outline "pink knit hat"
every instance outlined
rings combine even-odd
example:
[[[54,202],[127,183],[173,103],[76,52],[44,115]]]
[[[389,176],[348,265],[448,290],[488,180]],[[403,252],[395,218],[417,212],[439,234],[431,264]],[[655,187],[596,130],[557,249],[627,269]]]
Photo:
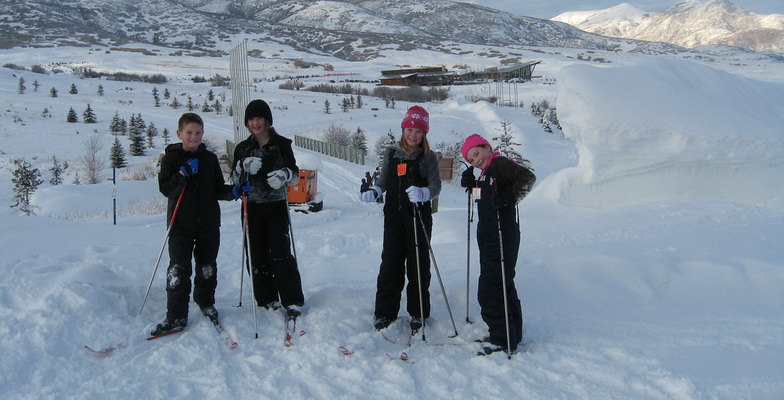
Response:
[[[401,124],[401,128],[411,128],[420,129],[426,133],[429,131],[429,115],[427,111],[423,108],[419,106],[411,106],[408,110]]]
[[[479,146],[486,145],[489,147],[491,147],[488,141],[484,139],[484,138],[477,134],[473,134],[468,136],[463,144],[461,149],[463,157],[468,162],[467,155],[468,151],[474,147]]]

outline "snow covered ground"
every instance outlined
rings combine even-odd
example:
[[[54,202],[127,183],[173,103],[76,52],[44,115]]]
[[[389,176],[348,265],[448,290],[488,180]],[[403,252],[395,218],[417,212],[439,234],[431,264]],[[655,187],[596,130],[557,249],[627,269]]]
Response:
[[[372,330],[372,307],[382,239],[382,207],[357,200],[360,178],[376,164],[372,153],[364,167],[296,148],[300,167],[318,169],[325,210],[310,214],[292,213],[293,229],[307,303],[298,327],[306,332],[292,348],[283,347],[283,318],[279,312],[257,310],[257,331],[246,280],[241,294],[241,235],[238,202],[225,202],[216,307],[240,348],[230,351],[221,345],[209,323],[193,309],[186,332],[146,343],[144,336],[164,316],[163,259],[143,314],[138,312],[165,233],[164,203],[155,180],[127,181],[134,171],[155,171],[155,159],[163,148],[159,137],[147,157],[132,157],[116,188],[120,217],[112,225],[112,184],[71,185],[87,137],[100,135],[107,158],[112,141],[107,124],[116,110],[126,121],[135,112],[173,136],[180,110],[152,107],[152,87],[180,96],[190,93],[200,105],[210,87],[188,81],[190,75],[227,74],[227,58],[146,57],[124,52],[63,49],[0,50],[2,58],[23,66],[56,64],[169,75],[169,83],[158,85],[78,78],[66,72],[45,75],[0,68],[0,227],[0,272],[0,399],[196,398],[207,399],[512,399],[779,399],[784,397],[784,202],[784,136],[784,75],[780,63],[764,66],[766,82],[755,80],[753,66],[713,65],[662,57],[604,55],[616,62],[599,66],[561,57],[544,60],[542,70],[558,84],[522,84],[523,110],[469,102],[464,95],[481,93],[486,87],[455,87],[448,102],[423,105],[431,112],[430,144],[456,142],[470,134],[498,135],[501,121],[512,121],[522,153],[532,161],[539,179],[535,190],[519,205],[523,236],[517,280],[526,320],[525,350],[509,360],[502,354],[478,358],[472,340],[486,333],[475,298],[479,255],[471,231],[469,290],[466,298],[467,198],[454,182],[444,184],[431,240],[459,336],[455,339],[449,313],[435,277],[431,286],[433,313],[427,327],[427,340],[406,348],[405,315],[390,329],[398,344],[387,342]],[[407,103],[388,110],[380,99],[364,97],[365,108],[342,113],[337,106],[344,96],[279,90],[276,82],[260,81],[250,95],[271,102],[276,128],[283,134],[316,136],[332,123],[367,132],[370,147],[390,130],[396,134]],[[11,160],[24,157],[48,180],[52,154],[70,163],[65,186],[42,185],[34,196],[37,216],[19,216],[12,208]],[[526,107],[541,99],[556,104],[566,139],[543,132]],[[232,137],[230,116],[205,113],[207,139],[219,149]],[[338,72],[353,72],[372,80],[388,61],[352,64],[330,59]],[[299,72],[282,60],[267,59],[250,64],[259,76]],[[65,113],[72,106],[80,116],[88,102],[97,112],[99,124],[65,123]],[[101,348],[122,345],[107,357],[92,356],[83,346]],[[431,55],[400,53],[397,62],[414,61]],[[26,94],[17,94],[19,75],[26,79]],[[331,115],[322,112],[325,98],[334,106]],[[80,89],[76,96],[66,93],[72,82]],[[39,116],[45,107],[54,115],[50,120]],[[58,99],[48,97],[50,87],[58,88]],[[406,352],[410,361],[389,360]],[[213,87],[218,97],[228,90]],[[106,95],[95,95],[100,83]]]

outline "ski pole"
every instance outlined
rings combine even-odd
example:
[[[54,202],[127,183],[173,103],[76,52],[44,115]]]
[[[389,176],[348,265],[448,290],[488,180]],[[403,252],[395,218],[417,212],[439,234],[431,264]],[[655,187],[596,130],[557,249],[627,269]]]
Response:
[[[241,265],[240,272],[241,272],[239,300],[237,307],[242,307],[242,300],[244,277],[244,273],[243,268],[250,268],[246,260],[247,248],[247,242],[244,233],[244,221],[242,228],[243,229],[242,248]]]
[[[243,194],[242,200],[243,202],[243,227],[245,243],[247,244],[244,249],[247,254],[246,255],[250,268],[247,269],[251,280],[253,305],[251,306],[253,316],[255,332],[255,337],[257,340],[259,336],[258,331],[258,327],[256,313],[256,301],[255,296],[256,292],[255,287],[255,279],[253,275],[252,268],[253,264],[251,258],[249,234],[248,213],[247,194]]]
[[[469,306],[470,308],[470,265],[471,229],[471,225],[473,221],[473,209],[471,203],[471,193],[469,190],[468,194],[467,217],[467,225],[466,268],[466,323],[473,323],[470,319]]]
[[[504,303],[504,308],[505,326],[507,342],[507,348],[506,350],[508,359],[511,359],[511,349],[510,326],[508,310],[507,288],[506,283],[505,265],[503,245],[503,237],[501,229],[500,216],[500,210],[496,210],[499,241],[499,246],[501,258],[501,272]]]
[[[421,278],[422,278],[421,271],[419,252],[419,248],[417,228],[417,209],[415,203],[411,203],[414,212],[412,217],[414,236],[415,252],[417,272],[417,283],[419,296],[420,316],[422,323],[422,335],[423,341],[426,341],[425,328],[425,322],[423,302],[423,294]]]
[[[297,256],[295,243],[294,238],[292,222],[291,217],[288,200],[288,185],[286,182],[285,198],[286,204],[287,216],[289,227],[291,246],[295,263],[297,260]]]
[[[420,211],[417,206],[416,210],[420,223],[422,227],[426,242],[439,282],[440,286],[450,318],[454,331],[454,335],[449,337],[454,337],[458,336],[458,333],[449,302],[444,287],[443,283],[434,253],[431,244],[430,239],[425,226],[424,222],[421,217]]]
[[[155,275],[157,270],[166,244],[171,230],[177,214],[179,206],[181,203],[186,187],[183,187],[180,193],[167,228],[166,234],[164,238],[162,246],[156,261],[155,266],[151,275],[144,298],[144,299],[139,311],[140,316],[148,298]]]

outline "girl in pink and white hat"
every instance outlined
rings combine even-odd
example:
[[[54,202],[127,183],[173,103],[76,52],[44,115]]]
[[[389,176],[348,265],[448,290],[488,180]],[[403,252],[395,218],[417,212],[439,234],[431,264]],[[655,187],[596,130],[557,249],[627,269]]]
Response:
[[[386,191],[384,210],[384,229],[382,259],[378,275],[374,314],[374,327],[379,330],[384,329],[397,319],[406,277],[409,281],[406,289],[407,311],[411,318],[410,323],[412,331],[422,327],[430,312],[429,284],[431,276],[429,254],[425,239],[431,237],[432,227],[432,215],[431,200],[439,195],[441,187],[438,163],[435,153],[430,150],[427,138],[429,127],[429,115],[425,109],[419,106],[412,106],[408,110],[401,124],[402,133],[399,141],[385,149],[381,171],[375,186],[361,193],[360,200],[373,203]]]
[[[520,233],[516,204],[528,194],[537,179],[531,170],[493,151],[488,141],[474,133],[466,139],[462,147],[463,158],[472,165],[462,174],[461,185],[472,192],[472,196],[477,203],[478,219],[476,235],[480,254],[480,272],[477,297],[481,308],[481,315],[489,330],[489,336],[481,340],[485,343],[484,352],[488,354],[497,351],[505,351],[509,354],[515,352],[523,337],[523,319],[521,306],[514,282],[516,264],[520,242]],[[478,179],[474,177],[474,167],[480,169],[481,173]]]

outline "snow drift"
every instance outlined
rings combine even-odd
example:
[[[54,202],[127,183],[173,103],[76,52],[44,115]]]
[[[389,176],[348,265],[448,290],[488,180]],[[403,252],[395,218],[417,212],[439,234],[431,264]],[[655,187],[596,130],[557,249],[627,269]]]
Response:
[[[784,176],[784,142],[781,135],[784,122],[784,84],[752,80],[687,61],[658,59],[638,63],[632,66],[606,68],[583,65],[574,65],[563,68],[559,76],[558,111],[565,135],[576,142],[579,158],[578,166],[563,171],[554,178],[558,200],[563,204],[583,207],[602,208],[661,201],[727,201],[759,206],[780,204],[784,190],[781,185],[769,181],[769,176]]]

